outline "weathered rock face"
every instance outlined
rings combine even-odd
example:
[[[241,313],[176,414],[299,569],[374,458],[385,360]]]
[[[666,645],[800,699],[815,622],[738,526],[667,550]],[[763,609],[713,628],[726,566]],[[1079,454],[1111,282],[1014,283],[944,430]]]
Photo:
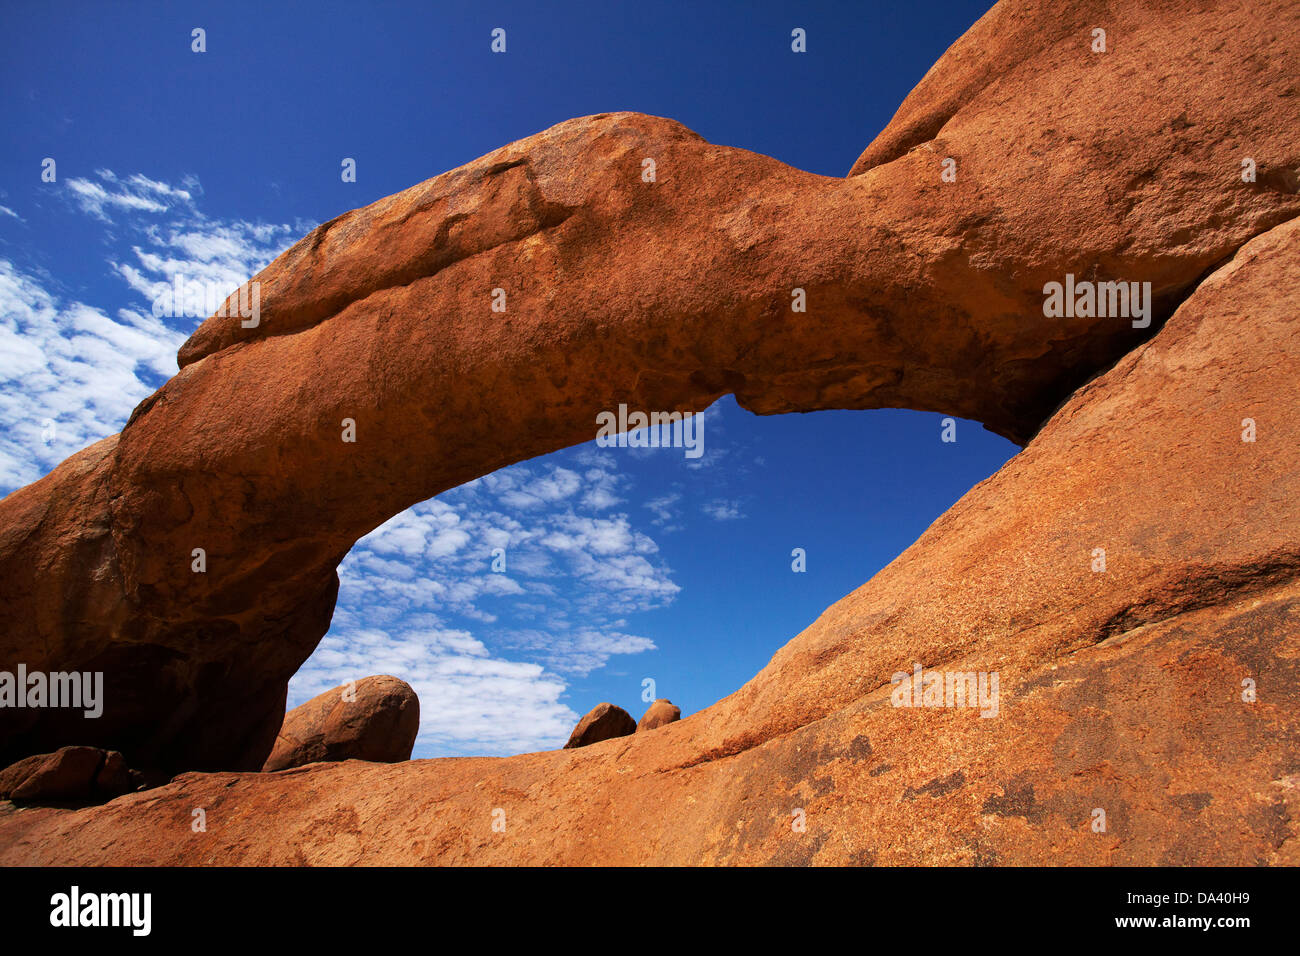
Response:
[[[315,762],[353,759],[390,763],[409,760],[419,728],[419,702],[414,690],[402,680],[391,676],[372,676],[325,692],[287,713],[271,754],[262,769],[268,772],[282,770]]]
[[[739,692],[685,721],[590,748],[504,758],[418,761],[401,765],[319,765],[285,775],[185,774],[166,787],[74,815],[43,809],[0,813],[0,863],[652,863],[1300,864],[1300,508],[1300,415],[1300,219],[1255,239],[1200,286],[1157,336],[1076,394],[1017,458],[970,492],[882,574],[828,610]],[[917,663],[927,670],[999,674],[999,696],[984,707],[893,706],[893,698]],[[222,824],[221,841],[189,833],[188,809],[199,804]],[[507,813],[506,833],[492,830],[496,807]],[[1255,441],[1242,441],[1247,418],[1256,424]]]
[[[138,408],[126,427],[0,503],[0,666],[104,671],[106,714],[91,722],[70,711],[0,711],[0,762],[73,742],[120,748],[134,767],[258,769],[283,717],[285,683],[326,631],[337,591],[334,567],[356,539],[409,505],[509,463],[592,438],[596,413],[614,407],[698,410],[729,391],[755,413],[902,406],[965,415],[1022,440],[1076,387],[1148,335],[1125,318],[1043,318],[1042,287],[1066,274],[1152,283],[1153,330],[1197,281],[1253,237],[1300,212],[1293,174],[1300,161],[1296,4],[1280,0],[1239,7],[1011,0],[1000,4],[936,65],[846,180],[809,175],[753,153],[711,145],[673,121],[622,113],[573,120],[322,226],[261,273],[261,323],[210,318],[181,351],[182,371]],[[757,726],[789,719],[779,712],[824,707],[794,686],[751,715]],[[1091,27],[1102,18],[1110,35],[1108,53],[1091,52]],[[641,158],[657,159],[657,183],[641,182]],[[1262,172],[1249,184],[1238,174],[1247,155]],[[507,291],[507,312],[491,312],[492,288]],[[793,289],[805,290],[808,312],[791,312]],[[355,422],[356,443],[341,442],[342,419]],[[943,182],[944,158],[955,158],[956,182]],[[193,571],[194,548],[205,550],[206,572]]]
[[[264,271],[260,326],[209,319],[182,351],[182,372],[140,407],[126,427],[0,503],[0,667],[105,671],[106,709],[96,722],[65,711],[0,711],[0,762],[73,741],[112,744],[137,765],[258,769],[283,718],[284,684],[326,630],[337,585],[333,569],[354,540],[405,506],[508,463],[592,437],[595,413],[616,406],[696,410],[729,391],[756,413],[900,405],[970,416],[1013,438],[1034,440],[868,584],[829,609],[740,691],[688,720],[593,748],[496,759],[312,767],[281,775],[184,774],[167,787],[80,813],[0,809],[0,862],[640,862],[1300,863],[1300,684],[1296,670],[1300,583],[1300,415],[1300,248],[1295,170],[1300,164],[1300,7],[1278,0],[1248,6],[1002,2],[938,63],[844,181],[807,175],[760,156],[708,144],[671,121],[620,113],[568,122],[321,227]],[[1066,275],[1152,283],[1152,328],[1136,331],[1128,318],[1044,318],[1042,286]],[[914,666],[999,678],[999,696],[980,709],[890,706]],[[189,807],[202,804],[225,820],[221,845],[189,831]],[[1091,28],[1107,28],[1109,52],[1091,53]],[[658,183],[640,182],[642,157],[657,159]],[[490,312],[491,288],[508,290],[507,313]],[[792,289],[806,290],[808,313],[789,312]],[[340,442],[341,419],[356,421],[357,443]],[[511,820],[505,835],[490,829],[496,807]],[[197,547],[207,551],[207,572],[190,570]],[[1254,183],[1240,177],[1247,156],[1260,168]]]
[[[607,740],[632,734],[637,730],[637,722],[624,710],[608,703],[600,703],[583,717],[575,727],[563,749],[571,749],[584,747]]]
[[[0,771],[0,799],[9,799],[16,802],[44,802],[106,800],[134,789],[132,777],[121,754],[90,747],[68,746],[50,754],[32,755]]]
[[[637,723],[635,731],[640,732],[648,731],[679,720],[681,715],[680,708],[667,699],[656,699]]]

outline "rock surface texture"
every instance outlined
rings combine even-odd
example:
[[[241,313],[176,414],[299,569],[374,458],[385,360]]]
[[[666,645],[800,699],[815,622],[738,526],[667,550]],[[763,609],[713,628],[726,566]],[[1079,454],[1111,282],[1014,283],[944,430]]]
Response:
[[[563,749],[571,749],[584,747],[607,740],[632,734],[637,730],[637,722],[623,709],[608,703],[600,703],[583,717],[575,727]]]
[[[372,676],[322,693],[286,714],[271,754],[262,769],[271,772],[321,761],[358,760],[391,763],[409,760],[419,728],[419,701],[413,689],[402,680],[391,676]]]
[[[136,788],[122,755],[115,751],[103,751],[93,747],[69,746],[50,754],[32,755],[0,771],[0,798],[17,802],[104,801]]]
[[[311,766],[276,775],[184,772],[167,786],[83,811],[0,809],[0,863],[1300,863],[1300,414],[1300,7],[1290,2],[1178,4],[1003,0],[946,53],[843,180],[804,174],[765,157],[709,144],[671,120],[619,113],[570,121],[319,228],[264,271],[260,327],[211,318],[182,349],[180,374],[139,407],[126,427],[0,503],[0,602],[9,612],[0,664],[105,671],[105,716],[91,723],[54,712],[0,714],[0,763],[71,742],[113,745],[132,763],[227,771],[262,767],[283,715],[285,683],[327,629],[337,585],[334,569],[354,540],[406,506],[511,462],[592,438],[596,413],[617,406],[698,410],[729,391],[755,413],[903,406],[971,417],[1028,445],[867,584],[828,609],[737,693],[679,722],[591,747],[509,757]],[[1045,318],[1042,287],[1067,275],[1152,283],[1152,325],[1136,330],[1128,317]],[[996,716],[971,708],[893,707],[896,681],[916,667],[1000,676]],[[190,833],[189,809],[208,807],[209,834]],[[485,289],[506,288],[509,311],[493,315]],[[641,157],[657,158],[658,183],[640,182]],[[1091,52],[1091,29],[1106,26],[1110,52]],[[191,548],[207,548],[208,573],[190,572]],[[356,420],[357,444],[339,443],[342,418]],[[806,290],[808,313],[790,314],[793,288]],[[507,833],[490,828],[496,807],[510,815]],[[1255,182],[1241,179],[1243,157],[1259,165]],[[941,180],[944,158],[956,160],[956,182]]]
[[[681,713],[680,708],[667,699],[657,699],[651,705],[636,725],[636,732],[645,732],[676,721],[680,719]]]

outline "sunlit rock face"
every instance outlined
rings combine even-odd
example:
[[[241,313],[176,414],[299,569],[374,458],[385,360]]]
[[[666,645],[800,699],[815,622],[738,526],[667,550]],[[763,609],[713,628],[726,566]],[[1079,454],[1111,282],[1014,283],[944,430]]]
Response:
[[[120,749],[132,767],[249,771],[263,766],[284,714],[284,685],[327,629],[338,583],[333,569],[357,538],[409,505],[512,462],[594,438],[597,415],[619,407],[697,410],[729,392],[755,413],[904,406],[970,417],[1028,446],[869,583],[828,610],[736,694],[683,721],[587,749],[514,757],[241,778],[223,792],[272,806],[288,841],[231,841],[231,862],[327,861],[344,852],[307,823],[358,789],[391,806],[384,840],[365,842],[364,858],[550,862],[989,861],[1170,862],[1282,862],[1293,850],[1296,556],[1296,168],[1300,167],[1300,11],[1291,3],[1185,10],[1178,4],[1017,3],[1001,2],[937,63],[844,180],[810,175],[755,154],[707,143],[672,120],[622,113],[572,120],[320,227],[259,274],[261,316],[209,318],[182,350],[180,374],[139,407],[126,427],[0,503],[0,597],[5,665],[105,673],[105,714],[95,722],[70,712],[2,710],[0,764],[71,743]],[[124,799],[80,818],[3,819],[7,859],[145,860],[149,812],[120,818]],[[997,717],[958,707],[893,706],[892,691],[914,667],[999,676]],[[1147,316],[1049,308],[1044,289],[1068,279],[1149,288]],[[521,791],[535,798],[505,811],[554,838],[485,842],[459,826]],[[186,775],[161,792],[166,800],[193,801],[230,778]],[[400,834],[407,807],[425,850]],[[1109,45],[1097,51],[1093,31],[1104,16]],[[791,829],[791,807],[805,810],[807,828]],[[1271,691],[1247,702],[1245,680]],[[1219,823],[1242,838],[1218,844]]]
[[[419,727],[419,702],[415,691],[405,682],[395,677],[383,675],[368,677],[325,691],[286,714],[271,753],[262,769],[271,772],[323,761],[336,761],[352,759],[390,763],[404,761],[410,758]]]

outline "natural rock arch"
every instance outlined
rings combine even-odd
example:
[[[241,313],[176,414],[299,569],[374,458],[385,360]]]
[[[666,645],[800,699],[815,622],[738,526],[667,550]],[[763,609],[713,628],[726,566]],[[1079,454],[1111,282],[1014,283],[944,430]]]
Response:
[[[1287,92],[1297,68],[1295,7],[1282,2],[1229,21],[1217,10],[1163,17],[1135,6],[1114,12],[1109,68],[1098,70],[1087,45],[1092,4],[1052,5],[1050,30],[1030,0],[1000,3],[944,56],[844,180],[806,174],[763,156],[710,144],[673,121],[622,112],[570,121],[321,226],[261,273],[261,323],[245,330],[237,318],[209,318],[181,350],[179,374],[137,408],[122,433],[74,455],[48,476],[0,501],[0,601],[7,613],[2,662],[43,670],[104,670],[109,707],[97,722],[59,711],[0,712],[0,763],[69,743],[114,746],[140,767],[257,769],[269,751],[283,713],[285,684],[327,630],[338,584],[333,570],[355,540],[403,508],[503,465],[592,438],[596,413],[623,403],[647,409],[698,410],[729,391],[758,414],[831,408],[910,407],[964,415],[1023,442],[1074,389],[1156,328],[1201,277],[1253,237],[1300,212],[1294,178],[1300,98]],[[1044,319],[1041,289],[1068,273],[1151,284],[1156,308],[1151,330],[1135,331],[1127,318]],[[1244,142],[1264,173],[1256,184],[1238,178]],[[1213,42],[1213,78],[1193,69]],[[808,312],[790,312],[792,289],[806,290]],[[642,158],[656,159],[656,182],[641,180]],[[495,288],[506,289],[507,313],[490,310]],[[341,442],[342,419],[355,420],[357,442]],[[956,159],[956,182],[941,180],[943,158]],[[190,570],[195,547],[206,551],[206,573]]]

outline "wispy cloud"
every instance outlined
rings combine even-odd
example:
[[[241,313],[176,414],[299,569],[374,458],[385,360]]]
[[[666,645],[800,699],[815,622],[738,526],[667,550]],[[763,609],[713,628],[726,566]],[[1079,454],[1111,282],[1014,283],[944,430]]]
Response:
[[[112,307],[92,305],[62,294],[56,281],[0,258],[0,413],[10,425],[0,438],[0,492],[5,493],[39,478],[73,452],[121,429],[134,406],[176,372],[176,351],[200,318],[161,319],[152,315],[152,300],[178,276],[233,290],[257,272],[301,234],[301,225],[273,225],[207,218],[195,203],[202,189],[194,178],[177,187],[138,173],[122,177],[109,170],[97,170],[95,180],[74,178],[65,183],[73,207],[104,227],[117,215],[114,230],[100,230],[109,249],[104,268],[126,282],[123,299]]]
[[[677,522],[681,515],[680,503],[683,497],[681,491],[672,491],[667,494],[651,498],[643,503],[644,508],[650,511],[653,516],[651,522],[662,529],[665,533],[680,530],[682,526]]]
[[[66,183],[74,202],[85,212],[104,222],[112,222],[110,212],[147,213],[161,213],[174,212],[179,207],[193,211],[193,195],[189,189],[173,187],[138,173],[121,180],[112,170],[100,169],[95,172],[98,181],[84,178],[70,178]]]
[[[8,260],[0,260],[0,414],[9,426],[0,436],[0,487],[5,493],[37,479],[73,452],[120,429],[133,407],[176,371],[175,352],[184,336],[150,315],[122,308],[113,315],[77,301],[63,301],[47,290],[38,278],[22,273]]]
[[[701,510],[708,516],[718,521],[734,520],[743,517],[738,501],[715,499],[702,505]]]

